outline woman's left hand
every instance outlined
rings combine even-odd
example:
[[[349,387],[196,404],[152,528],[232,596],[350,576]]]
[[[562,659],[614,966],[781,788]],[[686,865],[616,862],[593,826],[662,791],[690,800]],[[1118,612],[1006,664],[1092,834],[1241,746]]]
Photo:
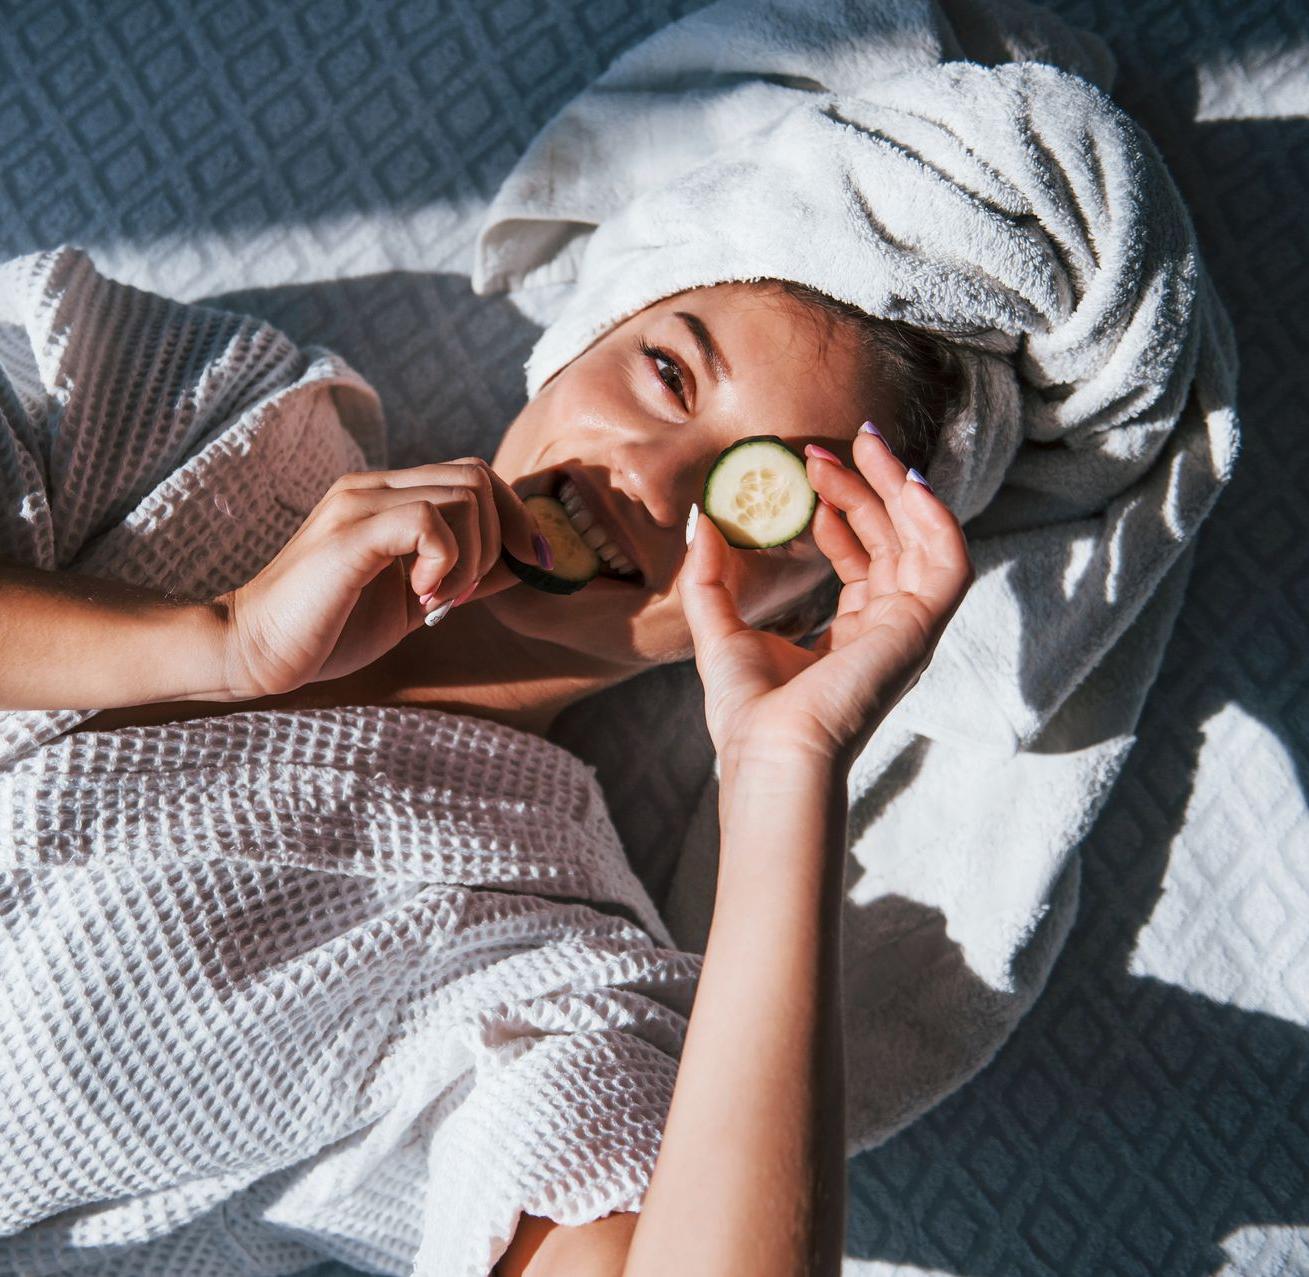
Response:
[[[720,760],[727,764],[757,758],[780,762],[813,753],[848,769],[884,717],[917,680],[975,576],[962,529],[949,508],[923,486],[907,478],[907,470],[880,440],[861,430],[853,446],[854,469],[811,455],[806,463],[810,485],[832,505],[819,502],[812,521],[813,538],[843,581],[835,620],[809,650],[770,632],[750,628],[740,617],[730,579],[732,548],[711,520],[701,515],[676,583],[695,645],[695,661],[704,687],[707,725]]]

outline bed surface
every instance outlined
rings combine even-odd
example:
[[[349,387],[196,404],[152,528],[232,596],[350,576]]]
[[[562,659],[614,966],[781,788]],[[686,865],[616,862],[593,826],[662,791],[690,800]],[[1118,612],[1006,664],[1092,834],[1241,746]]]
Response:
[[[1271,0],[1056,0],[1055,10],[1106,38],[1120,62],[1115,97],[1149,129],[1193,209],[1203,249],[1239,336],[1244,447],[1235,478],[1202,531],[1188,596],[1123,774],[1084,848],[1080,913],[1043,996],[984,1073],[900,1136],[851,1162],[847,1273],[863,1276],[1085,1277],[1309,1274],[1309,506],[1309,233],[1309,5]],[[47,0],[8,6],[0,40],[0,247],[5,257],[67,241],[86,247],[107,274],[188,300],[208,299],[269,318],[298,340],[336,348],[384,393],[395,465],[413,464],[436,431],[448,456],[478,452],[480,423],[509,420],[523,399],[520,368],[537,330],[505,301],[471,295],[465,268],[479,212],[540,125],[621,50],[697,4],[567,0],[425,5],[414,0],[172,3],[130,0],[94,8]],[[672,872],[656,853],[671,840],[648,816],[704,773],[704,757],[670,756],[612,781],[616,823],[656,900]]]

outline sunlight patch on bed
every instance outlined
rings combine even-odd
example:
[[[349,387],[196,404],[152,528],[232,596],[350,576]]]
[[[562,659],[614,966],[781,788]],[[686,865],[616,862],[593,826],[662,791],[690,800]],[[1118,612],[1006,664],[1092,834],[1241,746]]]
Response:
[[[1276,734],[1236,703],[1226,704],[1205,722],[1187,809],[1179,832],[1173,840],[1157,906],[1139,934],[1128,967],[1130,974],[1157,978],[1228,1005],[1303,1022],[1309,1018],[1309,810],[1294,760]],[[1239,770],[1231,768],[1231,759],[1243,760]]]

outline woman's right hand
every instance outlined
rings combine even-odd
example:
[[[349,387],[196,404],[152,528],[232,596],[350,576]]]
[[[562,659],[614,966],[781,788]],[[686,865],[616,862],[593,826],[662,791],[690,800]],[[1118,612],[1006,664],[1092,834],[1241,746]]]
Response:
[[[483,598],[520,582],[500,558],[502,542],[516,558],[537,562],[532,536],[538,527],[519,497],[482,459],[474,457],[398,470],[346,474],[337,480],[274,559],[253,580],[215,600],[226,608],[225,677],[232,699],[241,700],[288,692],[309,683],[346,676],[382,656],[416,627],[430,608],[465,595]]]

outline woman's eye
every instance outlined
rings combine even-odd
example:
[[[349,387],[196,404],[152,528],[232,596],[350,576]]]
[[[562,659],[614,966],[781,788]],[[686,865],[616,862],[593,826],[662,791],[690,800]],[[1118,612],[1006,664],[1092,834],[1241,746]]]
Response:
[[[685,399],[682,375],[678,364],[662,350],[649,345],[641,338],[640,346],[641,354],[652,361],[659,376],[685,405]]]

